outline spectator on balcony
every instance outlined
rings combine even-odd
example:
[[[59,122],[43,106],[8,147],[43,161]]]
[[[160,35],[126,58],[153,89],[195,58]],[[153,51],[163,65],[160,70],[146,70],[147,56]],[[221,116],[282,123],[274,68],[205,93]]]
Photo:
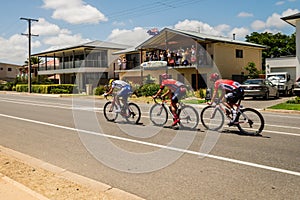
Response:
[[[117,61],[117,62],[119,69],[120,71],[122,67],[122,61],[120,57],[119,57]]]
[[[125,56],[123,56],[122,59],[122,70],[125,70],[126,69],[127,61]]]

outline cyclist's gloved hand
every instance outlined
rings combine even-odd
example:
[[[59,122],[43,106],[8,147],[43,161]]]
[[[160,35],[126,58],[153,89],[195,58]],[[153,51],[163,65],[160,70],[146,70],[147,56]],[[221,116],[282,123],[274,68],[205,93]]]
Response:
[[[106,93],[103,94],[104,98],[105,97],[109,95]]]

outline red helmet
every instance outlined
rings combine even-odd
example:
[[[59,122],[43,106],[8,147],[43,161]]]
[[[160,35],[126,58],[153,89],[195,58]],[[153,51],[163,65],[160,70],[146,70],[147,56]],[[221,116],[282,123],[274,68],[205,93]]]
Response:
[[[161,75],[161,78],[164,79],[168,79],[169,77],[170,76],[166,73],[165,73]]]
[[[219,79],[219,75],[217,73],[213,73],[212,75],[211,73],[210,79],[211,81],[215,81]]]

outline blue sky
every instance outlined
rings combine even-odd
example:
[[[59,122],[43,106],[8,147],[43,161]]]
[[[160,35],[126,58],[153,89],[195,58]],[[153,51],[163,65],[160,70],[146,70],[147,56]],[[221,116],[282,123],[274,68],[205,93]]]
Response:
[[[96,40],[109,41],[123,44],[136,45],[151,37],[147,34],[147,30],[154,28],[161,29],[165,27],[197,31],[209,34],[230,37],[235,33],[238,40],[245,40],[245,36],[254,32],[264,32],[266,31],[274,33],[280,32],[289,35],[295,32],[295,28],[280,19],[281,17],[291,15],[300,12],[299,3],[300,0],[264,0],[260,1],[246,0],[151,0],[144,1],[140,0],[129,0],[127,1],[115,0],[11,0],[1,5],[0,10],[1,23],[0,30],[0,62],[16,64],[23,64],[28,55],[28,38],[20,33],[28,33],[28,22],[20,19],[20,17],[38,19],[40,22],[32,22],[32,34],[37,34],[39,37],[32,37],[32,53],[36,53],[44,51]]]

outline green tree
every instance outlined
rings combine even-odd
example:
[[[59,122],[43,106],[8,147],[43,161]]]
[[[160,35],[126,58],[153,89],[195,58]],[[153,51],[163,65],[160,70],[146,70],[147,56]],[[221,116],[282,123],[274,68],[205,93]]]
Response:
[[[248,65],[243,68],[247,71],[248,71],[248,78],[256,78],[258,77],[260,72],[256,67],[255,63],[254,62],[250,62],[247,64]]]
[[[254,32],[249,35],[246,36],[246,41],[267,46],[267,49],[263,50],[262,55],[263,59],[262,64],[263,62],[263,68],[264,70],[265,63],[265,59],[268,58],[284,56],[296,55],[296,33],[293,33],[291,36],[280,33],[276,33],[276,34],[266,32],[262,33]]]
[[[33,56],[32,56],[30,61],[31,63],[31,65],[37,64],[42,62],[42,61],[39,57]],[[25,65],[28,65],[28,58],[25,62]]]

